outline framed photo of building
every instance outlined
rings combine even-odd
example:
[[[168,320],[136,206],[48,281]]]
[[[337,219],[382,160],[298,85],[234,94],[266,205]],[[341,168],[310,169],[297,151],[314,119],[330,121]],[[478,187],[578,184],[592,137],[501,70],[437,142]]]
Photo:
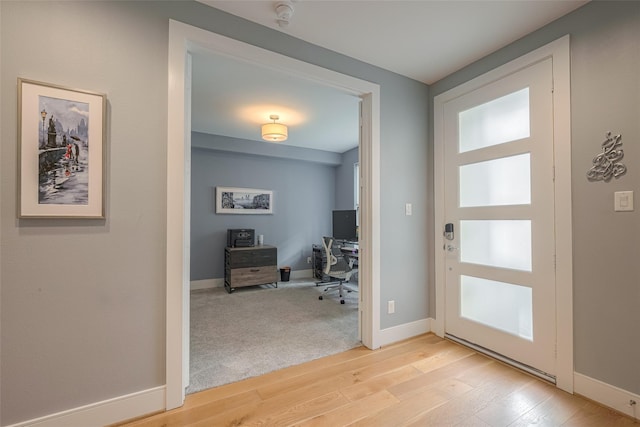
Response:
[[[224,187],[216,187],[216,214],[273,214],[273,191],[267,190],[246,188]]]
[[[104,165],[106,117],[106,95],[88,91],[75,89],[19,78],[18,83],[18,174],[19,198],[18,217],[23,218],[104,218]]]

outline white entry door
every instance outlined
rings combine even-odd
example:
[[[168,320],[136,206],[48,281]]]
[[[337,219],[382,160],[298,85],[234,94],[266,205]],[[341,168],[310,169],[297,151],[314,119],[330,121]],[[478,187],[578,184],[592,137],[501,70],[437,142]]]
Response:
[[[449,335],[490,351],[533,369],[537,373],[552,380],[555,376],[556,314],[554,252],[553,104],[552,59],[546,59],[446,102],[443,117],[444,143],[444,217],[447,227],[443,249],[445,253],[445,332]]]

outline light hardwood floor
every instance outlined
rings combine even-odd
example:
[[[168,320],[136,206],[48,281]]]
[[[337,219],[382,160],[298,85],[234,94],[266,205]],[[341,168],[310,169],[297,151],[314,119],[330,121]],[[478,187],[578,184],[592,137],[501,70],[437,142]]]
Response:
[[[561,391],[544,382],[459,345],[442,339],[432,334],[428,334],[372,351],[363,347],[271,373],[187,396],[184,407],[121,425],[130,427],[191,426],[393,426],[630,426],[639,427],[640,423],[582,398]]]

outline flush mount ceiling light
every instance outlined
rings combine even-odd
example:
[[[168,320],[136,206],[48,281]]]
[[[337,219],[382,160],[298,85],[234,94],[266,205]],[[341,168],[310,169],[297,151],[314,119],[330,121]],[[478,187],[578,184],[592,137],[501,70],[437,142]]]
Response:
[[[267,141],[274,142],[280,142],[285,141],[288,137],[288,130],[286,125],[275,122],[280,119],[278,115],[270,115],[270,119],[273,120],[273,123],[269,123],[262,125],[262,138]]]

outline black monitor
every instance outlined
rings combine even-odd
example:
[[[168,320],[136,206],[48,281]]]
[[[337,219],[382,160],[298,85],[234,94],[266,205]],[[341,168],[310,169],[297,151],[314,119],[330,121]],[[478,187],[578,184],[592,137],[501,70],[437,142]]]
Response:
[[[356,211],[354,210],[333,210],[333,237],[338,240],[357,241]]]

